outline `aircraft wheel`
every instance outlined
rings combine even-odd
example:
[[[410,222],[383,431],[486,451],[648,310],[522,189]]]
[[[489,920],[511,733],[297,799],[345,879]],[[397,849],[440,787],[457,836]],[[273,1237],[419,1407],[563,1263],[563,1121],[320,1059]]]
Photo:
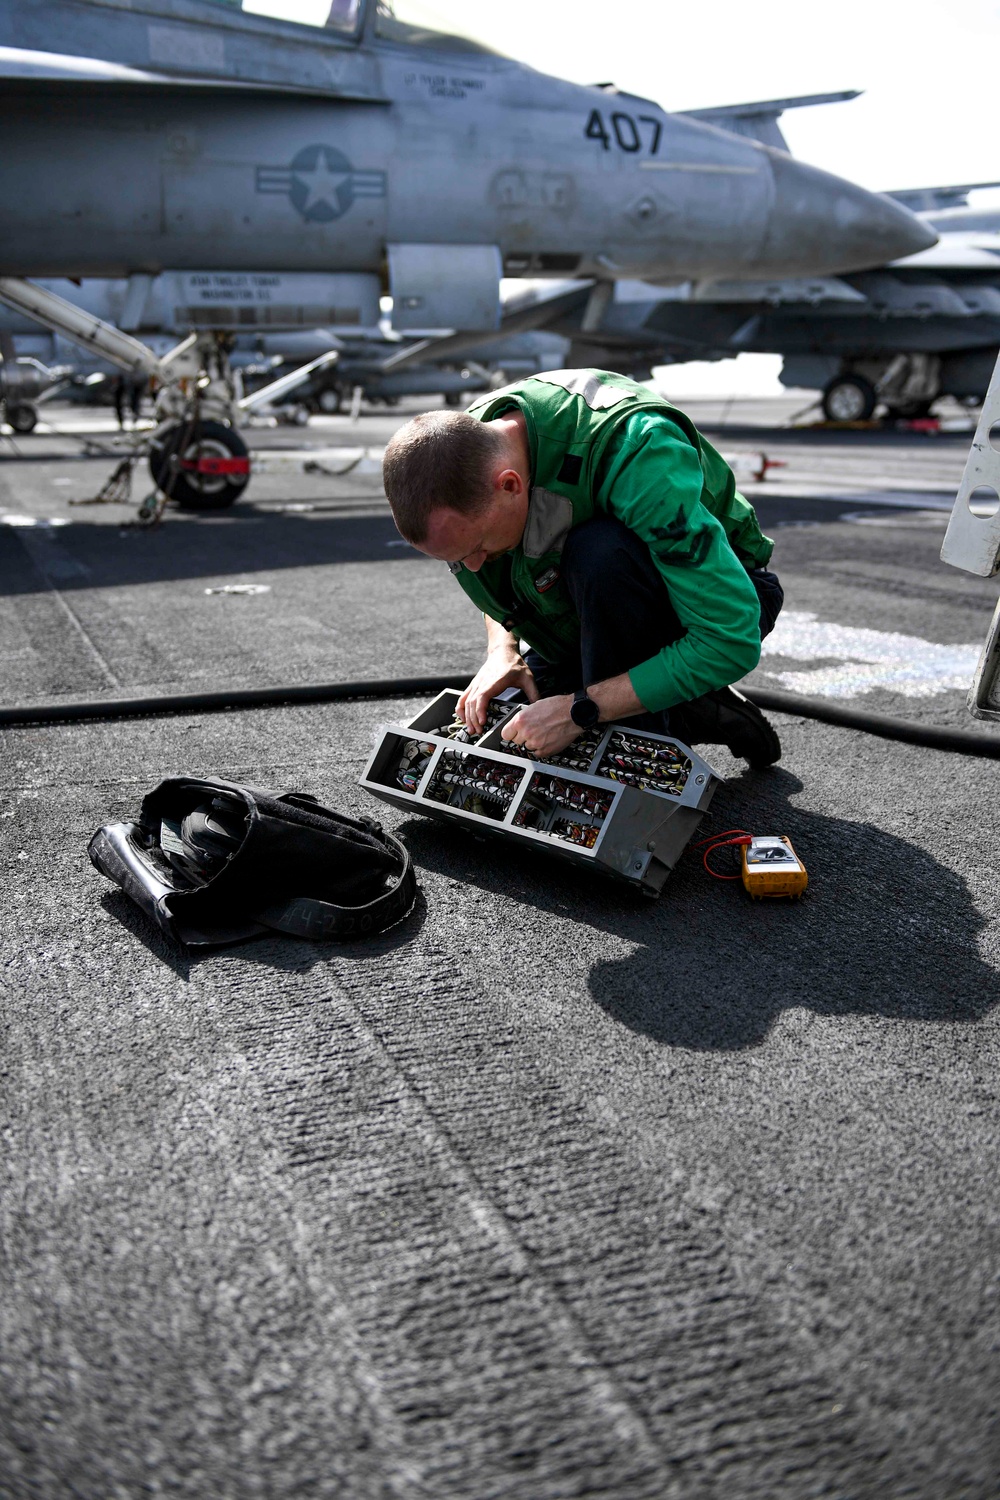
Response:
[[[450,391],[445,393],[444,400],[446,407],[451,408],[456,408],[460,407],[462,400],[461,393],[456,391]]]
[[[249,481],[249,450],[237,430],[217,421],[204,421],[193,425],[181,423],[171,427],[151,444],[149,459],[150,472],[156,485],[183,508],[195,510],[222,509],[234,503]]]
[[[338,413],[341,409],[342,399],[340,391],[335,387],[324,387],[315,398],[316,407],[322,413],[330,415]]]
[[[37,411],[31,403],[22,401],[6,405],[5,419],[14,431],[20,434],[28,434],[35,428],[38,418]]]
[[[875,388],[861,375],[844,375],[836,378],[825,388],[822,399],[822,408],[828,420],[835,422],[851,422],[868,420],[874,412],[877,402]]]

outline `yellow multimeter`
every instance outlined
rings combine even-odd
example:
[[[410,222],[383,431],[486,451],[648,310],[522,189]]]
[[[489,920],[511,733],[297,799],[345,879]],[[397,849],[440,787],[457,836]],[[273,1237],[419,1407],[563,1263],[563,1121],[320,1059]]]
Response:
[[[796,854],[787,836],[757,836],[741,847],[743,885],[752,898],[781,897],[801,898],[807,888],[808,880],[806,869]]]

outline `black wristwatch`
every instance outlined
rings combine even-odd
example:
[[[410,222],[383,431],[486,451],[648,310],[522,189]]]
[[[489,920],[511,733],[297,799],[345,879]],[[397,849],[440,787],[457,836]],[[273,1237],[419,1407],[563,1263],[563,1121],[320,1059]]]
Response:
[[[574,724],[583,729],[591,729],[599,723],[600,711],[598,704],[590,698],[585,688],[581,688],[575,694],[570,710],[570,716]]]

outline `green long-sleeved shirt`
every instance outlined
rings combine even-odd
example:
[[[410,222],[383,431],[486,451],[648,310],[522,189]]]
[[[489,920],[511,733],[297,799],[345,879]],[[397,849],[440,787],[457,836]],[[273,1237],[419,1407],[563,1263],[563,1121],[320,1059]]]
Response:
[[[705,471],[694,448],[676,425],[654,411],[632,415],[612,441],[602,464],[595,496],[598,508],[627,526],[646,543],[686,634],[628,672],[633,688],[647,711],[668,708],[740,679],[755,667],[760,657],[759,600],[746,568],[766,564],[773,546],[759,531],[753,509],[735,489],[728,466],[708,443],[704,444]],[[741,561],[729,537],[745,558]]]
[[[736,489],[732,469],[680,413],[634,382],[599,370],[547,372],[472,405],[470,414],[489,421],[514,407],[524,416],[531,460],[531,495],[524,544],[473,574],[459,568],[456,579],[478,606],[495,619],[507,622],[549,660],[556,661],[578,641],[579,623],[558,572],[561,524],[580,525],[596,512],[615,516],[647,544],[685,634],[646,661],[635,663],[628,674],[638,697],[648,710],[668,708],[743,677],[759,661],[759,603],[747,570],[768,563],[774,545],[761,533],[754,510]],[[637,405],[630,415],[622,403],[630,400]],[[595,463],[588,461],[587,448],[598,453]]]

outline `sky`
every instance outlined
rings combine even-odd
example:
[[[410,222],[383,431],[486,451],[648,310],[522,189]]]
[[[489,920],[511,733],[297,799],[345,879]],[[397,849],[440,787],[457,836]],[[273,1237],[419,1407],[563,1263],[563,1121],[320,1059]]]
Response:
[[[464,30],[540,70],[583,83],[607,81],[676,110],[848,89],[864,89],[864,96],[849,102],[786,112],[780,124],[794,155],[874,190],[1000,180],[1000,133],[996,130],[993,61],[1000,50],[1000,0],[843,0],[828,8],[792,0],[716,0],[709,5],[660,0],[621,0],[617,6],[584,0],[418,0],[421,16],[439,20],[443,29]],[[746,382],[754,370],[775,389],[777,362],[766,356],[744,356],[721,366],[687,367],[685,379],[702,378],[696,390],[727,391],[737,376]],[[248,0],[244,8],[314,24],[324,21],[330,0]],[[1000,203],[1000,189],[975,196],[973,202]]]

